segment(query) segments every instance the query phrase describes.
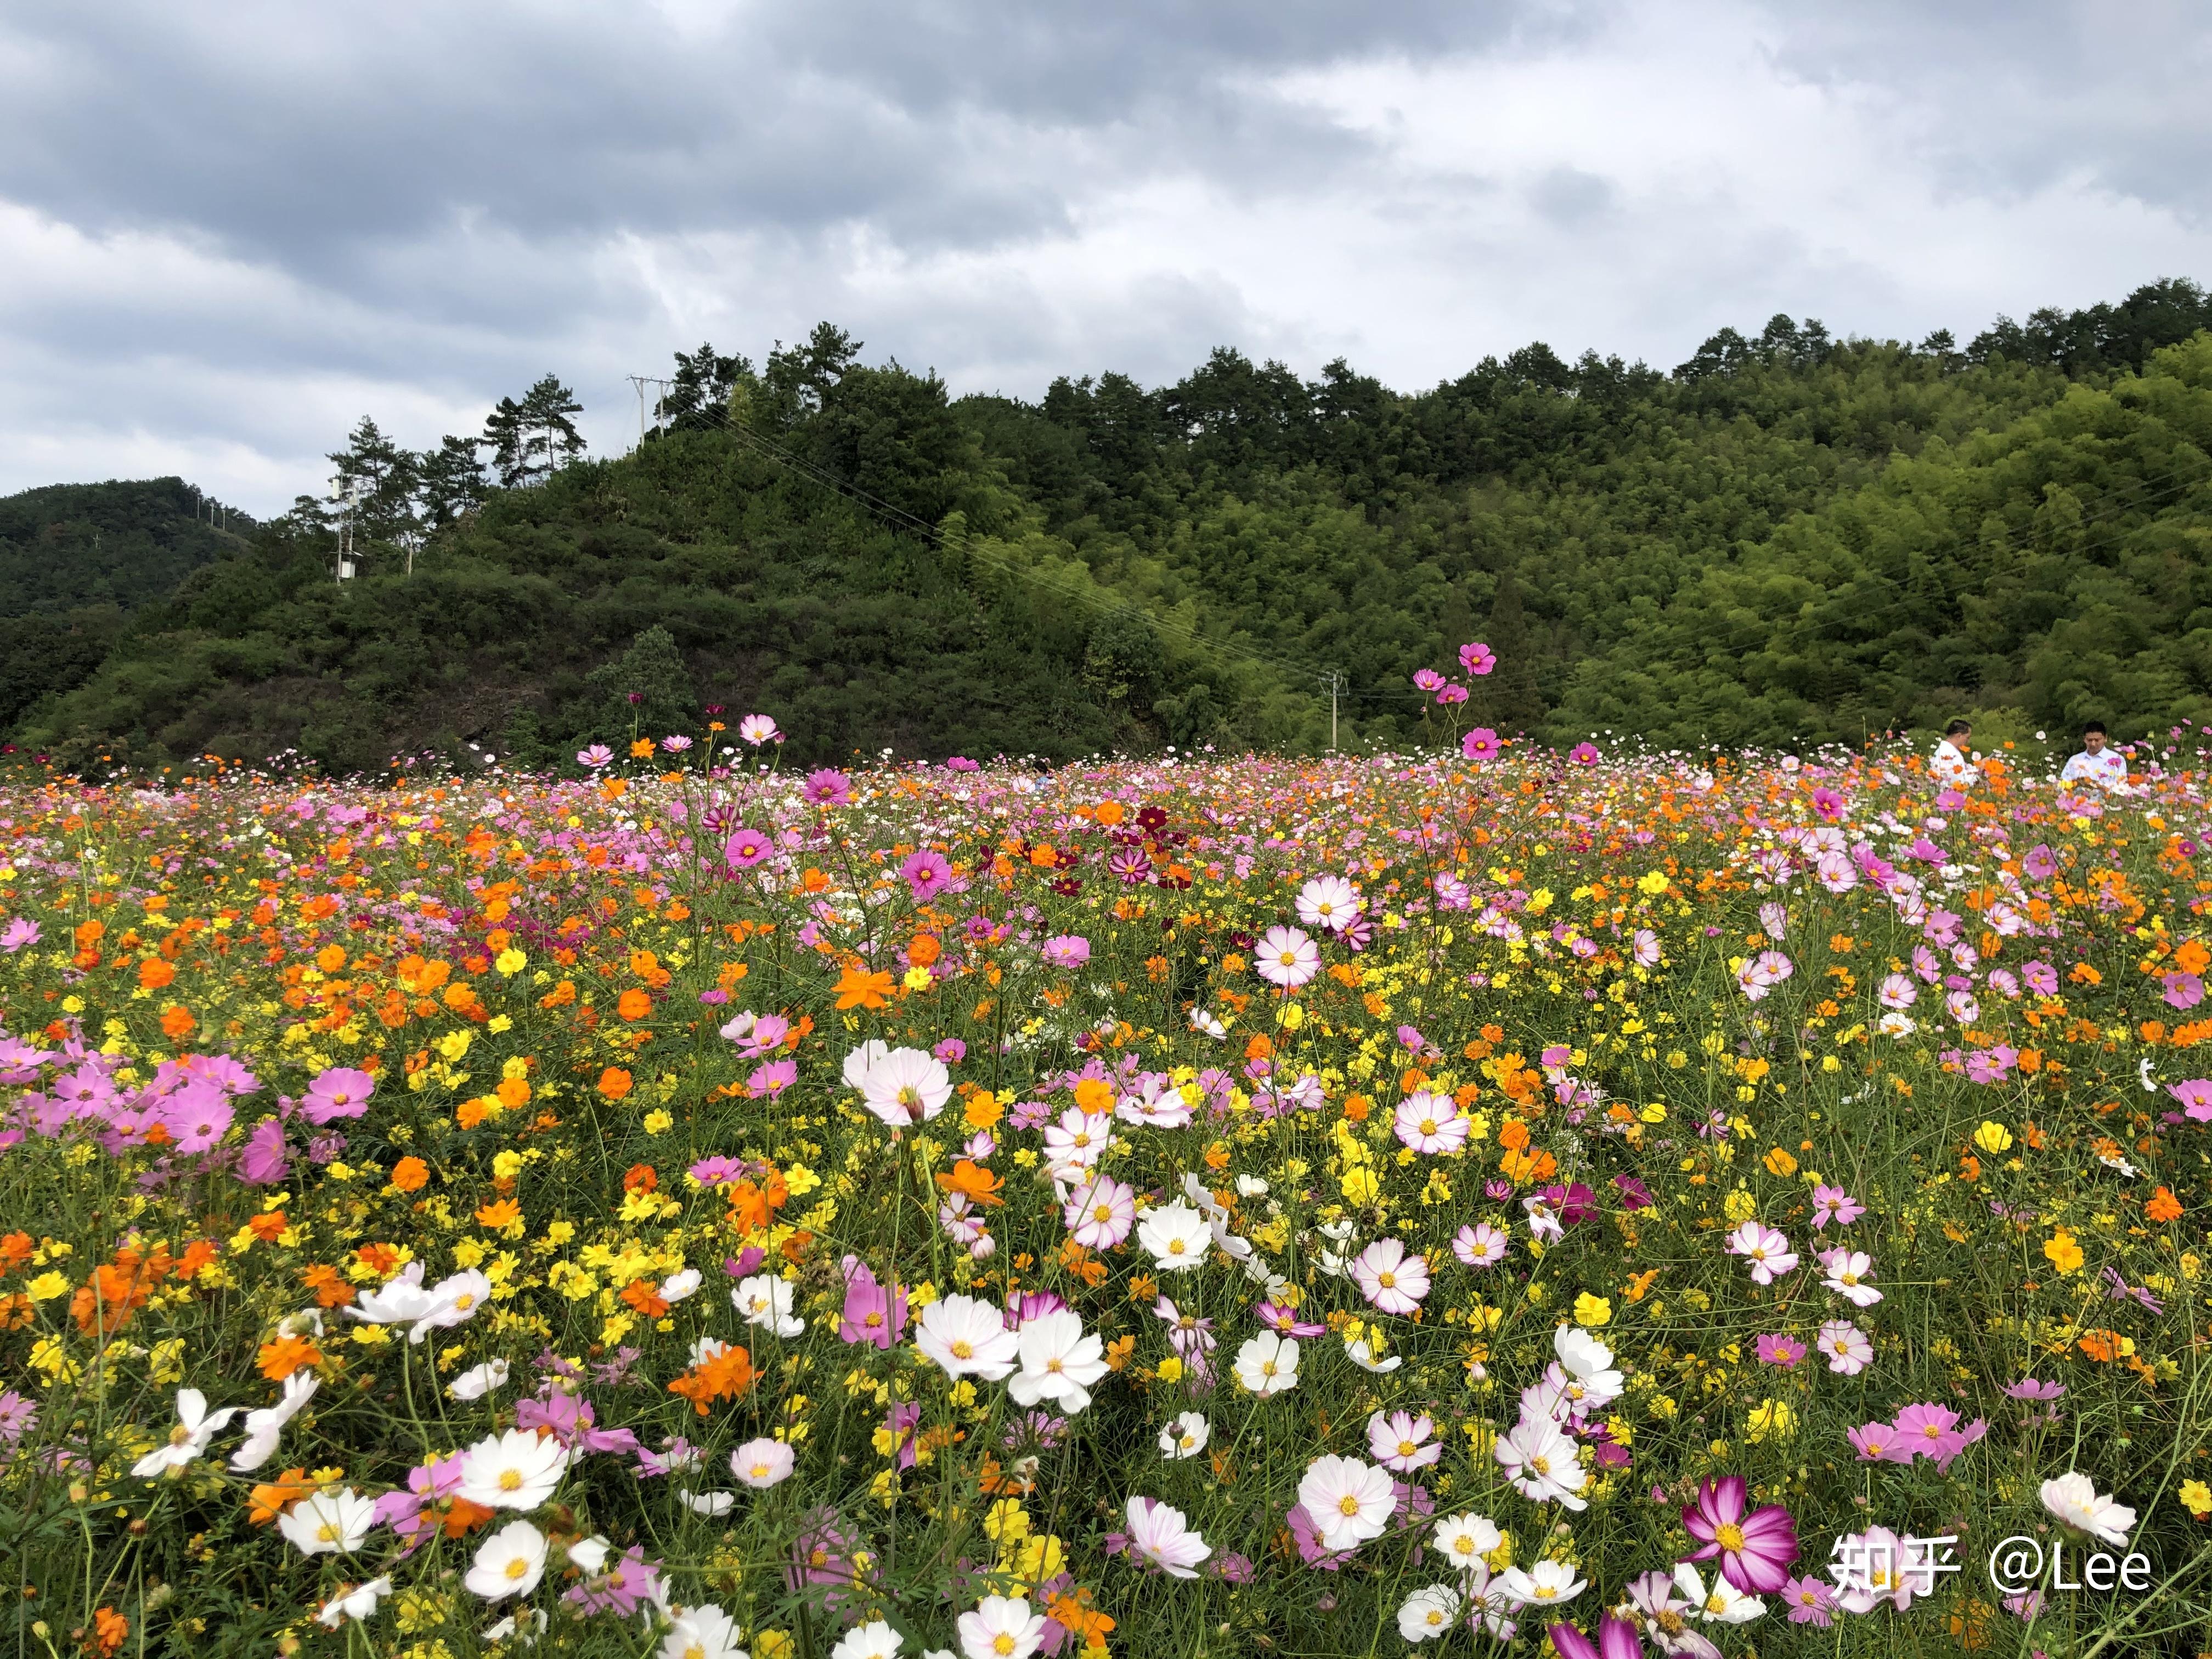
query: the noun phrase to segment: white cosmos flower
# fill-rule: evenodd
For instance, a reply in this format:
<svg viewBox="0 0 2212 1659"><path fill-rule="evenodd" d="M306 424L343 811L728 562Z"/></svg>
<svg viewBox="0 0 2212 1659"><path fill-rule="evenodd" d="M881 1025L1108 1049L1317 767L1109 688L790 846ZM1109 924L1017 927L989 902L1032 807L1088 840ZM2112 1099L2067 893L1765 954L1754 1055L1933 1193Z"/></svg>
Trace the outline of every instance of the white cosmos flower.
<svg viewBox="0 0 2212 1659"><path fill-rule="evenodd" d="M1608 1346L1585 1330L1564 1325L1555 1330L1554 1345L1562 1395L1577 1413L1586 1413L1611 1403L1625 1390L1625 1379Z"/></svg>
<svg viewBox="0 0 2212 1659"><path fill-rule="evenodd" d="M1042 1613L1032 1613L1027 1600L992 1595L986 1598L974 1611L960 1615L957 1626L966 1659L1030 1659L1042 1644L1046 1620Z"/></svg>
<svg viewBox="0 0 2212 1659"><path fill-rule="evenodd" d="M902 1638L884 1621L878 1620L848 1632L830 1651L830 1659L895 1659L902 1644Z"/></svg>
<svg viewBox="0 0 2212 1659"><path fill-rule="evenodd" d="M1184 1512L1158 1500L1132 1495L1125 1508L1129 1526L1131 1551L1174 1577L1190 1579L1198 1577L1195 1569L1212 1551L1198 1532L1189 1528Z"/></svg>
<svg viewBox="0 0 2212 1659"><path fill-rule="evenodd" d="M301 1500L277 1518L280 1531L302 1554L353 1553L366 1540L375 1522L375 1502L356 1489L348 1487L334 1491L319 1491Z"/></svg>
<svg viewBox="0 0 2212 1659"><path fill-rule="evenodd" d="M316 1393L319 1380L312 1371L295 1370L284 1379L281 1397L275 1405L246 1412L244 1420L246 1438L232 1455L229 1467L241 1473L258 1469L276 1452L283 1428Z"/></svg>
<svg viewBox="0 0 2212 1659"><path fill-rule="evenodd" d="M1387 1472L1357 1458L1326 1455L1312 1462L1302 1479L1297 1494L1324 1544L1332 1552L1349 1551L1381 1534L1395 1507L1395 1486Z"/></svg>
<svg viewBox="0 0 2212 1659"><path fill-rule="evenodd" d="M1236 1356L1233 1368L1239 1382L1249 1392L1265 1398L1297 1386L1299 1345L1295 1338L1285 1338L1272 1330L1260 1332L1243 1343Z"/></svg>
<svg viewBox="0 0 2212 1659"><path fill-rule="evenodd" d="M1463 1602L1460 1593L1448 1585L1437 1584L1413 1591L1401 1606L1397 1623L1402 1638L1412 1644L1442 1638L1452 1632Z"/></svg>
<svg viewBox="0 0 2212 1659"><path fill-rule="evenodd" d="M766 1437L745 1442L732 1452L729 1460L733 1474L742 1484L757 1490L764 1490L781 1483L793 1473L795 1467L795 1452L791 1445Z"/></svg>
<svg viewBox="0 0 2212 1659"><path fill-rule="evenodd" d="M1200 1413L1188 1411L1179 1414L1171 1423L1160 1431L1158 1443L1163 1457L1170 1461L1178 1461L1195 1455L1205 1448L1210 1437L1210 1424Z"/></svg>
<svg viewBox="0 0 2212 1659"><path fill-rule="evenodd" d="M1045 1166L1057 1178L1077 1181L1090 1174L1113 1143L1110 1114L1089 1114L1076 1107L1071 1107L1043 1131Z"/></svg>
<svg viewBox="0 0 2212 1659"><path fill-rule="evenodd" d="M1533 1605L1544 1609L1565 1604L1587 1587L1587 1581L1579 1577L1572 1566L1557 1560L1538 1560L1526 1570L1517 1565L1508 1568L1498 1577L1498 1589L1517 1607Z"/></svg>
<svg viewBox="0 0 2212 1659"><path fill-rule="evenodd" d="M885 1058L890 1051L888 1045L878 1039L870 1039L851 1050L847 1056L842 1066L843 1080L849 1088L864 1093L867 1077L875 1065Z"/></svg>
<svg viewBox="0 0 2212 1659"><path fill-rule="evenodd" d="M1008 1383L1008 1394L1017 1405L1032 1407L1048 1400L1070 1415L1084 1411L1092 1401L1089 1389L1109 1372L1101 1336L1085 1334L1079 1316L1063 1308L1027 1321L1016 1334L1022 1370Z"/></svg>
<svg viewBox="0 0 2212 1659"><path fill-rule="evenodd" d="M1378 1360L1374 1340L1364 1335L1356 1337L1347 1335L1345 1343L1346 1355L1358 1366L1374 1374L1387 1374L1400 1368L1405 1363L1401 1356L1393 1355Z"/></svg>
<svg viewBox="0 0 2212 1659"><path fill-rule="evenodd" d="M1548 1419L1524 1417L1513 1430L1496 1439L1492 1455L1517 1490L1536 1502L1558 1501L1569 1509L1581 1510L1588 1506L1578 1495L1587 1484L1588 1474L1580 1462L1577 1445Z"/></svg>
<svg viewBox="0 0 2212 1659"><path fill-rule="evenodd" d="M317 1620L328 1629L336 1630L348 1619L364 1623L374 1615L380 1601L392 1594L394 1586L389 1577L381 1577L357 1586L343 1587L322 1607Z"/></svg>
<svg viewBox="0 0 2212 1659"><path fill-rule="evenodd" d="M1503 1541L1503 1533L1486 1517L1467 1512L1437 1522L1431 1536L1435 1547L1462 1572L1472 1572L1485 1564L1483 1559L1497 1549Z"/></svg>
<svg viewBox="0 0 2212 1659"><path fill-rule="evenodd" d="M1020 1358L1017 1334L1007 1329L999 1309L973 1297L956 1294L929 1304L920 1315L915 1341L922 1354L955 1378L973 1375L991 1382L1002 1381L1014 1370Z"/></svg>
<svg viewBox="0 0 2212 1659"><path fill-rule="evenodd" d="M132 1473L141 1479L155 1479L173 1470L183 1468L203 1455L210 1440L237 1414L238 1407L225 1407L210 1413L204 1395L196 1389L180 1389L176 1397L177 1422L164 1443L135 1463Z"/></svg>
<svg viewBox="0 0 2212 1659"><path fill-rule="evenodd" d="M946 1066L927 1051L908 1048L893 1048L868 1066L860 1089L866 1109L892 1127L908 1127L937 1117L953 1091ZM852 1060L848 1060L848 1079Z"/></svg>
<svg viewBox="0 0 2212 1659"><path fill-rule="evenodd" d="M504 1385L507 1381L510 1367L508 1361L502 1358L484 1362L456 1376L447 1386L447 1394L457 1400L472 1401Z"/></svg>
<svg viewBox="0 0 2212 1659"><path fill-rule="evenodd" d="M1137 1231L1138 1243L1152 1256L1158 1269L1171 1272L1187 1271L1202 1264L1212 1241L1212 1229L1202 1214L1181 1201L1153 1209L1139 1220Z"/></svg>
<svg viewBox="0 0 2212 1659"><path fill-rule="evenodd" d="M770 1331L783 1340L794 1338L805 1332L805 1321L793 1313L796 1287L776 1275L763 1273L744 1278L731 1293L732 1301L748 1325Z"/></svg>
<svg viewBox="0 0 2212 1659"><path fill-rule="evenodd" d="M492 1287L487 1274L471 1268L442 1280L428 1291L432 1304L429 1311L413 1322L409 1334L410 1343L421 1344L433 1330L455 1328L473 1317L491 1297Z"/></svg>
<svg viewBox="0 0 2212 1659"><path fill-rule="evenodd" d="M1869 1282L1873 1276L1872 1261L1868 1253L1838 1248L1821 1255L1825 1285L1863 1309L1883 1300L1882 1293Z"/></svg>
<svg viewBox="0 0 2212 1659"><path fill-rule="evenodd" d="M682 1610L675 1617L660 1649L661 1659L746 1659L744 1650L739 1645L739 1629L726 1612L711 1603Z"/></svg>
<svg viewBox="0 0 2212 1659"><path fill-rule="evenodd" d="M414 1323L428 1318L439 1306L434 1292L422 1285L423 1264L419 1261L410 1261L400 1273L380 1288L362 1293L344 1311L349 1317L374 1324Z"/></svg>
<svg viewBox="0 0 2212 1659"><path fill-rule="evenodd" d="M476 1561L469 1565L469 1575L462 1580L472 1593L490 1601L502 1601L512 1595L530 1595L546 1570L546 1535L527 1522L509 1522L476 1547Z"/></svg>
<svg viewBox="0 0 2212 1659"><path fill-rule="evenodd" d="M687 1267L672 1274L661 1284L658 1292L661 1299L672 1304L686 1298L696 1291L704 1280L701 1270Z"/></svg>
<svg viewBox="0 0 2212 1659"><path fill-rule="evenodd" d="M1190 1023L1194 1030L1216 1041L1227 1037L1228 1026L1211 1012L1201 1007L1194 1006L1190 1015Z"/></svg>
<svg viewBox="0 0 2212 1659"><path fill-rule="evenodd" d="M1735 1625L1747 1623L1765 1613L1764 1601L1737 1589L1717 1571L1709 1589L1692 1564L1686 1561L1675 1566L1673 1583L1688 1602L1690 1616L1709 1623Z"/></svg>
<svg viewBox="0 0 2212 1659"><path fill-rule="evenodd" d="M460 1478L455 1492L468 1501L488 1508L535 1509L551 1498L569 1463L569 1454L557 1440L519 1428L479 1442L462 1453Z"/></svg>
<svg viewBox="0 0 2212 1659"><path fill-rule="evenodd" d="M679 1489L678 1496L683 1504L695 1512L712 1518L726 1515L734 1508L736 1501L735 1494L724 1490L697 1492L689 1488Z"/></svg>
<svg viewBox="0 0 2212 1659"><path fill-rule="evenodd" d="M550 1622L548 1615L542 1608L522 1608L487 1627L483 1633L483 1639L488 1643L515 1639L526 1645L532 1644L547 1629Z"/></svg>
<svg viewBox="0 0 2212 1659"><path fill-rule="evenodd" d="M2045 1481L2040 1486L2040 1498L2047 1511L2062 1522L2115 1546L2124 1546L2137 1518L2135 1510L2118 1503L2115 1496L2098 1495L2090 1477L2074 1470Z"/></svg>

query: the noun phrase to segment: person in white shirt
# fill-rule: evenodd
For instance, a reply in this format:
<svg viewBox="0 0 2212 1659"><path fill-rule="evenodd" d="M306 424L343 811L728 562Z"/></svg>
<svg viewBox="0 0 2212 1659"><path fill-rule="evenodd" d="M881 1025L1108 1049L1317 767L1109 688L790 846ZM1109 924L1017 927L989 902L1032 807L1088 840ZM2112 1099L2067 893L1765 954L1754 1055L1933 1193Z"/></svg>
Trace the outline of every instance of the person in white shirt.
<svg viewBox="0 0 2212 1659"><path fill-rule="evenodd" d="M1978 782L1981 775L1970 754L1971 726L1967 721L1954 720L1947 727L1943 739L1937 745L1929 768L1936 780L1951 788L1966 788Z"/></svg>
<svg viewBox="0 0 2212 1659"><path fill-rule="evenodd" d="M2062 773L2062 782L2086 782L2109 790L2125 792L2129 787L2128 769L2125 756L2110 745L2103 724L2093 721L2085 726L2082 735L2082 749L2068 761Z"/></svg>

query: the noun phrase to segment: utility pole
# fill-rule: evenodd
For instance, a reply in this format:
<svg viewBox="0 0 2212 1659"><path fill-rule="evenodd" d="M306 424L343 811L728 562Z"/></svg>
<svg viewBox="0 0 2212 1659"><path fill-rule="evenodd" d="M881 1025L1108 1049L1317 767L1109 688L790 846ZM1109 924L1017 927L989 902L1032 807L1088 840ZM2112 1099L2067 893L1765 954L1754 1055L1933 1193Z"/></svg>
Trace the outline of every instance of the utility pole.
<svg viewBox="0 0 2212 1659"><path fill-rule="evenodd" d="M672 384L672 380L645 375L633 374L626 377L637 391L640 413L639 445L641 448L647 429L645 391L649 385L659 390L653 404L656 415L668 387Z"/></svg>
<svg viewBox="0 0 2212 1659"><path fill-rule="evenodd" d="M1335 753L1338 744L1338 695L1340 676L1335 670L1329 672L1329 684L1331 697L1331 733L1330 751Z"/></svg>

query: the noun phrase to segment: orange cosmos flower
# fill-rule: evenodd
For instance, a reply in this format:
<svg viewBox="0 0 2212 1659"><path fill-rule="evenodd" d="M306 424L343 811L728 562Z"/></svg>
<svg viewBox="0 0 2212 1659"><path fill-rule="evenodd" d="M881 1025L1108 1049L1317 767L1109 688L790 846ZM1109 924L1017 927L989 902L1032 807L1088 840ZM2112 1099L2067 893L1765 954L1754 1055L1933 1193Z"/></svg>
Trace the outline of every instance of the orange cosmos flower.
<svg viewBox="0 0 2212 1659"><path fill-rule="evenodd" d="M622 1068L609 1066L604 1070L597 1085L599 1091L609 1100L618 1100L629 1096L634 1085L634 1080L630 1073Z"/></svg>
<svg viewBox="0 0 2212 1659"><path fill-rule="evenodd" d="M401 1158L393 1168L391 1177L392 1184L402 1193L414 1193L426 1185L429 1177L428 1165L422 1159L412 1155Z"/></svg>
<svg viewBox="0 0 2212 1659"><path fill-rule="evenodd" d="M258 1366L264 1377L273 1381L282 1381L297 1370L312 1367L321 1363L324 1355L312 1343L298 1336L286 1335L260 1346L258 1359Z"/></svg>
<svg viewBox="0 0 2212 1659"><path fill-rule="evenodd" d="M869 971L858 966L844 969L836 987L836 1008L842 1012L857 1007L872 1010L880 1009L886 1006L893 984L892 975L887 971Z"/></svg>

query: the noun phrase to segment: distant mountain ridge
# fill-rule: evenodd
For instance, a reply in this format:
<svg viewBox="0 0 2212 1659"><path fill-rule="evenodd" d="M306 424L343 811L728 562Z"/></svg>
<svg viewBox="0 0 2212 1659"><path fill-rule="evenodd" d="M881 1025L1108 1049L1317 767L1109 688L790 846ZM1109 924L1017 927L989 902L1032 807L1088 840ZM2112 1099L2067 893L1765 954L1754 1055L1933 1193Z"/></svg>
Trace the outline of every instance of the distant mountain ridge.
<svg viewBox="0 0 2212 1659"><path fill-rule="evenodd" d="M259 527L250 516L214 502L180 477L46 486L0 498L0 730L33 702L76 686L107 657L131 611L167 598L194 571L247 548Z"/></svg>
<svg viewBox="0 0 2212 1659"><path fill-rule="evenodd" d="M1079 755L1115 748L1437 744L1474 723L1559 743L1607 732L1674 746L1846 741L1966 714L1996 738L2100 717L2131 736L2212 712L2212 296L2173 279L2107 304L1911 343L1844 337L1780 315L1753 333L1723 329L1673 372L1533 344L1422 392L1397 393L1339 361L1313 381L1224 348L1176 385L1148 389L1114 373L1057 380L1039 401L949 394L934 375L862 361L860 343L828 324L756 365L706 347L681 355L654 427L633 455L570 464L574 398L553 375L495 410L483 435L410 455L366 419L334 460L356 492L342 515L314 499L137 606L98 662L16 715L17 740L74 762L172 764L209 751L250 760L292 748L339 772L424 753L563 765L583 742L688 732L757 707L783 722L792 763L868 752ZM1480 637L1499 665L1443 704L1412 683ZM363 574L334 580L341 535Z"/></svg>

